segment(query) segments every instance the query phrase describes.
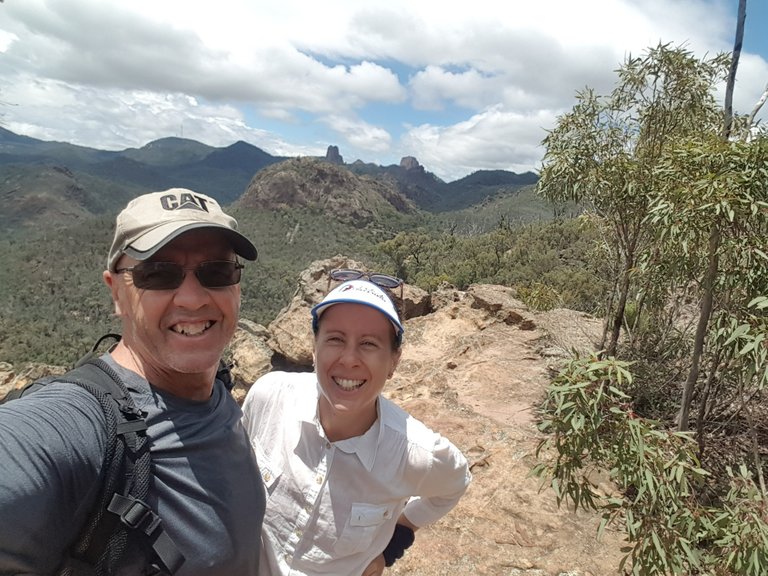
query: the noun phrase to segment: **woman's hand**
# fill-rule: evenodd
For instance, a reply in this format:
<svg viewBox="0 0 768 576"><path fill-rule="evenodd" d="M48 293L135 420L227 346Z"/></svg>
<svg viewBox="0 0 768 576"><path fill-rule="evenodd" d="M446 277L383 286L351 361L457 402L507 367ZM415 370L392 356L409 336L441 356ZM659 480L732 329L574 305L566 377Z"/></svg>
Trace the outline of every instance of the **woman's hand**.
<svg viewBox="0 0 768 576"><path fill-rule="evenodd" d="M385 568L385 560L383 555L379 555L373 560L363 572L362 576L382 576L384 572Z"/></svg>

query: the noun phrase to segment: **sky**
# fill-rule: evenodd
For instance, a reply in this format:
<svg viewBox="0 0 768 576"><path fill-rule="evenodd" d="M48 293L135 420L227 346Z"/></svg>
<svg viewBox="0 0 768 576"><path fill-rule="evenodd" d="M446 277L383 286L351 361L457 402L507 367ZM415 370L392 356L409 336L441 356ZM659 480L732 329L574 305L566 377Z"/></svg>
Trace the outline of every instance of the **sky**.
<svg viewBox="0 0 768 576"><path fill-rule="evenodd" d="M638 56L662 42L684 47L700 58L733 50L738 0L280 0L0 0L0 126L22 135L109 150L135 149L161 137L185 137L219 148L243 140L277 156L325 155L328 145L337 145L346 163L360 160L384 165L397 164L403 156L414 156L426 169L448 182L479 170L538 171L544 155L542 140L576 101L576 92L588 86L605 95L616 85L616 71L628 56ZM768 0L748 0L744 41L734 97L735 112L750 113L768 85ZM758 117L768 121L765 108Z"/></svg>

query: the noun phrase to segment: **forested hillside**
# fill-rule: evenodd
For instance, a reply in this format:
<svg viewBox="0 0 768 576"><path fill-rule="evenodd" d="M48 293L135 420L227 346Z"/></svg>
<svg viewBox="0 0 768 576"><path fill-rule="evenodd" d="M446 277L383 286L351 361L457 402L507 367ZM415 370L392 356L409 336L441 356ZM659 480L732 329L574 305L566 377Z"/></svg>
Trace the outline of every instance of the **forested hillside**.
<svg viewBox="0 0 768 576"><path fill-rule="evenodd" d="M253 239L259 250L259 259L245 268L242 284L244 317L266 325L291 298L298 273L314 260L343 254L366 263L373 269L399 274L407 281L429 290L442 283L464 288L475 281L515 286L537 306L563 305L596 312L605 283L593 245L593 229L586 220L552 221L552 210L528 191L519 197L503 197L471 211L433 215L428 213L392 214L359 227L345 219L334 219L317 207L260 209L233 206L231 210L245 233ZM110 214L63 227L38 227L0 238L0 360L11 362L34 361L65 365L90 346L100 334L114 327L108 295L100 280L115 221Z"/></svg>

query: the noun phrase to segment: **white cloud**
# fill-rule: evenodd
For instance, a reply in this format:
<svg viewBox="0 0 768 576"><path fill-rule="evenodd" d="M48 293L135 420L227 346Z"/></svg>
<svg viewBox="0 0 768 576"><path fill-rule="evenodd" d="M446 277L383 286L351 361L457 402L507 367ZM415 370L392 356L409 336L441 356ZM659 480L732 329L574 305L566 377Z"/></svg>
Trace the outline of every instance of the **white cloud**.
<svg viewBox="0 0 768 576"><path fill-rule="evenodd" d="M13 43L18 40L18 36L16 34L2 30L0 30L0 53L4 53L8 48Z"/></svg>
<svg viewBox="0 0 768 576"><path fill-rule="evenodd" d="M326 121L335 133L339 135L355 149L373 153L385 152L390 149L391 141L391 136L387 131L359 119L353 118L346 116L329 116Z"/></svg>
<svg viewBox="0 0 768 576"><path fill-rule="evenodd" d="M180 133L213 145L225 145L241 138L277 155L323 152L328 144L338 144L344 157L389 163L400 160L392 154L416 156L426 168L447 179L481 168L532 169L540 161L542 130L553 127L557 115L573 106L575 92L587 86L605 94L614 86L615 71L629 53L636 55L661 41L683 44L700 56L731 50L735 25L733 0L539 0L532 2L409 0L349 0L257 2L250 0L219 0L216 4L173 0L7 0L0 11L0 100L16 105L3 108L5 127L39 138L65 140L102 148L143 145L149 140ZM747 113L763 91L768 75L766 57L743 53L734 101L738 110ZM284 122L292 141L262 129L261 120L277 131ZM454 123L436 124L441 114ZM414 126L400 139L403 124Z"/></svg>
<svg viewBox="0 0 768 576"><path fill-rule="evenodd" d="M478 70L472 69L459 72L452 72L438 66L428 65L425 69L419 72L411 79L410 86L413 92L413 105L418 109L442 109L447 100L460 106L471 109L481 108L498 98L499 90L503 84L503 79L497 76L483 76Z"/></svg>
<svg viewBox="0 0 768 576"><path fill-rule="evenodd" d="M424 125L413 127L404 138L404 147L412 150L421 163L447 180L454 180L479 169L502 169L523 172L535 169L543 153L540 144L545 136L545 127L554 125L554 116L544 112L529 116L523 116L514 112L506 111L499 105L471 117L466 121L447 127Z"/></svg>
<svg viewBox="0 0 768 576"><path fill-rule="evenodd" d="M6 129L47 140L65 141L86 146L94 146L94 141L98 141L98 148L115 150L142 146L152 140L165 136L183 136L214 146L226 146L238 140L244 140L269 150L285 148L286 144L267 132L249 127L238 109L230 105L200 104L195 98L181 94L160 94L155 92L75 87L62 82L31 80L7 86L1 90L8 102L17 102L15 109L21 108L26 116L37 118L35 124L16 121L10 114L5 123Z"/></svg>

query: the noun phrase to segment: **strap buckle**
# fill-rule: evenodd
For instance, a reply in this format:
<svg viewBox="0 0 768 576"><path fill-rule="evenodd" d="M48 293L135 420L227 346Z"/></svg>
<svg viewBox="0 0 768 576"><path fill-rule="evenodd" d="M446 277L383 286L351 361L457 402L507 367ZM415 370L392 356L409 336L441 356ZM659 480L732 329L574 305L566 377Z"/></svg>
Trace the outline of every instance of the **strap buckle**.
<svg viewBox="0 0 768 576"><path fill-rule="evenodd" d="M128 498L115 494L107 509L120 517L121 522L131 529L137 529L147 535L151 535L158 527L161 523L161 519L146 503L139 499Z"/></svg>
<svg viewBox="0 0 768 576"><path fill-rule="evenodd" d="M160 516L143 501L136 498L115 493L106 509L117 515L122 523L130 529L139 531L146 535L151 543L151 547L158 559L160 568L168 574L174 574L184 562L184 557L168 534L164 530Z"/></svg>

